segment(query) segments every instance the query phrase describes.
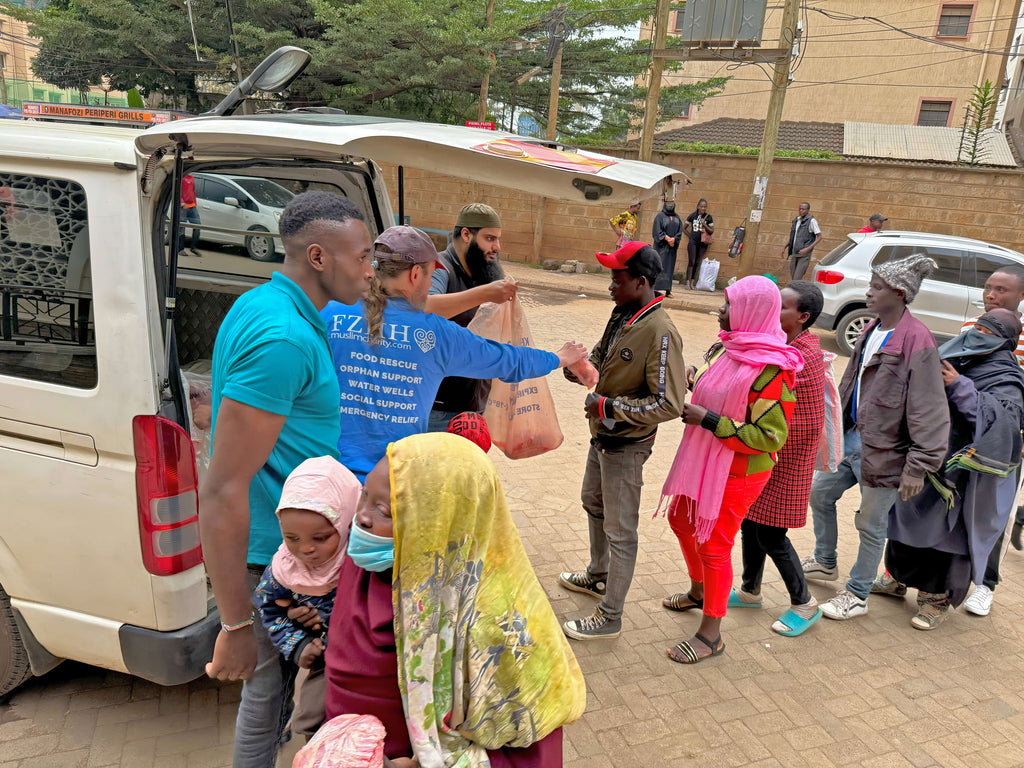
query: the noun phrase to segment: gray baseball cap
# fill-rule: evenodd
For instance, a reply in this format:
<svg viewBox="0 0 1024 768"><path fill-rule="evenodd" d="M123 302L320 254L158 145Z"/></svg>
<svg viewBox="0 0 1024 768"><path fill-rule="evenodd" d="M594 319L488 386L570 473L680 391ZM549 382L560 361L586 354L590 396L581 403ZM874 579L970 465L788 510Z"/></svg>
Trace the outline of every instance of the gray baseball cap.
<svg viewBox="0 0 1024 768"><path fill-rule="evenodd" d="M395 226L387 229L379 235L373 244L372 257L377 260L389 260L420 264L435 261L437 257L437 252L431 239L423 231L411 226Z"/></svg>

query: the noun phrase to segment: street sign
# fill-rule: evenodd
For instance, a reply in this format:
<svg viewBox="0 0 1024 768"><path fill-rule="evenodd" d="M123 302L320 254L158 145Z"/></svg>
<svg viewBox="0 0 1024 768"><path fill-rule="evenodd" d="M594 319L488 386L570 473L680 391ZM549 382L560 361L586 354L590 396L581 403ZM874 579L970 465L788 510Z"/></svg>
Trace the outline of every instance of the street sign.
<svg viewBox="0 0 1024 768"><path fill-rule="evenodd" d="M466 121L466 126L471 127L484 129L491 130L495 130L495 122L470 121Z"/></svg>
<svg viewBox="0 0 1024 768"><path fill-rule="evenodd" d="M39 102L24 102L22 109L24 117L29 118L106 123L128 125L167 123L187 115L169 110L143 109L135 109L94 105L80 105Z"/></svg>

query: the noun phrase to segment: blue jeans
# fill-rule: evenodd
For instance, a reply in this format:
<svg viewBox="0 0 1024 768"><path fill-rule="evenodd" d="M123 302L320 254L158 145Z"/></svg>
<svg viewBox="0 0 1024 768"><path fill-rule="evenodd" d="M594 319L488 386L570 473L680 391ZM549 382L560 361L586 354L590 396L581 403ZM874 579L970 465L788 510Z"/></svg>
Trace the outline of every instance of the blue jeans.
<svg viewBox="0 0 1024 768"><path fill-rule="evenodd" d="M283 735L293 707L293 693L296 668L284 661L280 652L273 646L261 621L257 618L254 625L257 644L257 665L251 677L244 682L236 721L232 768L275 768L279 747L288 740ZM249 569L247 576L248 586L254 591L264 570Z"/></svg>
<svg viewBox="0 0 1024 768"><path fill-rule="evenodd" d="M465 411L449 411L431 410L429 415L427 432L446 432L451 420Z"/></svg>
<svg viewBox="0 0 1024 768"><path fill-rule="evenodd" d="M861 438L855 428L844 434L844 456L835 473L815 472L809 499L816 542L814 556L817 561L830 568L836 567L838 534L836 503L846 491L856 485L860 486L862 502L854 520L860 539L858 555L845 588L862 599L867 597L882 557L887 534L888 514L898 497L898 489L869 487L861 483Z"/></svg>

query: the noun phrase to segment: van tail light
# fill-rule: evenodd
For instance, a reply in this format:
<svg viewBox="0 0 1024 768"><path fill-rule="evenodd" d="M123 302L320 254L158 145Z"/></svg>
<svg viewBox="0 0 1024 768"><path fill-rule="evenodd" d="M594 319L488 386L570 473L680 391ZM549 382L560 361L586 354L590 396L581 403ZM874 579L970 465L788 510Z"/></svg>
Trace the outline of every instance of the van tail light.
<svg viewBox="0 0 1024 768"><path fill-rule="evenodd" d="M842 281L845 276L840 272L829 270L819 270L815 275L815 281L823 284L830 285L836 284Z"/></svg>
<svg viewBox="0 0 1024 768"><path fill-rule="evenodd" d="M198 511L198 486L194 447L189 436L181 426L162 417L143 415L133 419L133 434L136 465L136 486L142 554L145 567L152 575L165 576L177 574L196 566L203 560L199 534Z"/></svg>

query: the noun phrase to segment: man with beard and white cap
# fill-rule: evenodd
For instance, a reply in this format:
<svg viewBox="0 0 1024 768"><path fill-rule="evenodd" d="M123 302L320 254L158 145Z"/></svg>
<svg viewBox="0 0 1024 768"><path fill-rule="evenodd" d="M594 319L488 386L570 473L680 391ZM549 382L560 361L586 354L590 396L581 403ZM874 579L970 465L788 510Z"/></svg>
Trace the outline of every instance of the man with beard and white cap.
<svg viewBox="0 0 1024 768"><path fill-rule="evenodd" d="M483 203L470 203L459 211L449 247L438 255L425 311L443 316L464 327L469 325L481 303L510 301L516 295L517 285L513 280L506 280L498 259L500 248L501 224L499 215L492 207ZM429 431L446 431L451 419L464 412L483 413L492 381L452 377L443 380L435 398L428 425Z"/></svg>

